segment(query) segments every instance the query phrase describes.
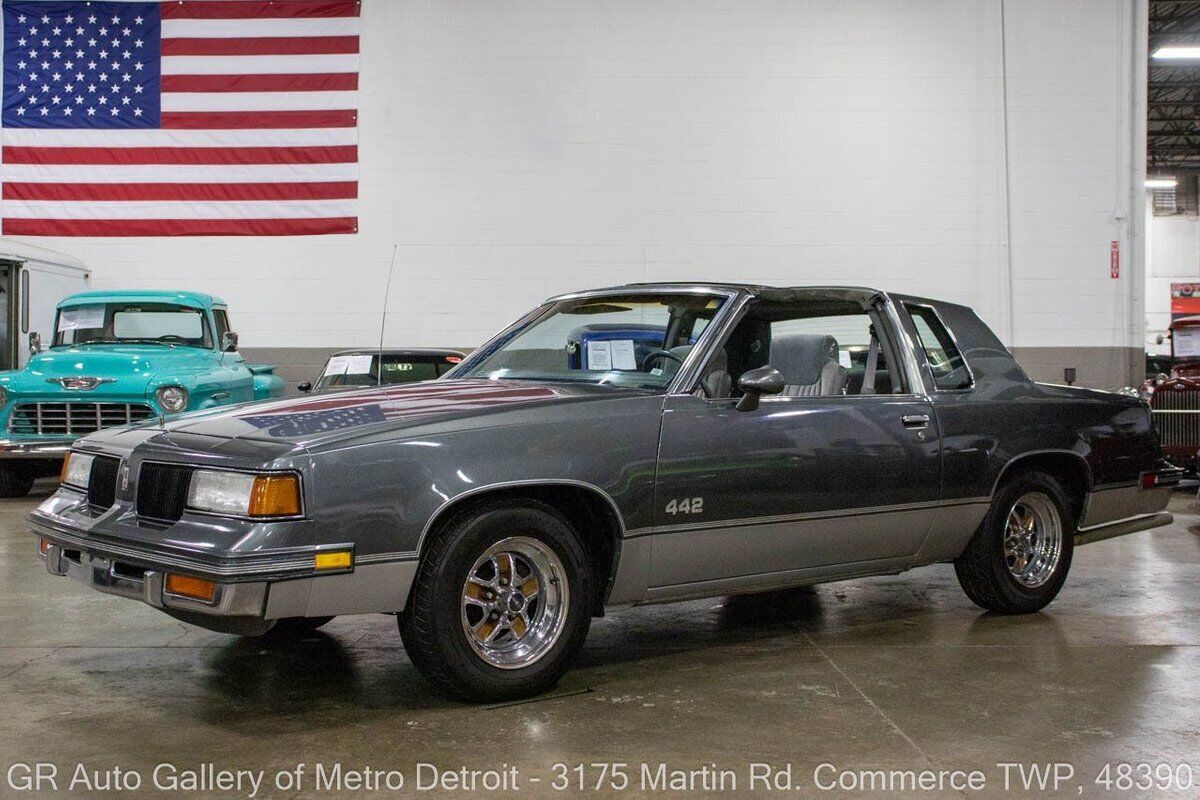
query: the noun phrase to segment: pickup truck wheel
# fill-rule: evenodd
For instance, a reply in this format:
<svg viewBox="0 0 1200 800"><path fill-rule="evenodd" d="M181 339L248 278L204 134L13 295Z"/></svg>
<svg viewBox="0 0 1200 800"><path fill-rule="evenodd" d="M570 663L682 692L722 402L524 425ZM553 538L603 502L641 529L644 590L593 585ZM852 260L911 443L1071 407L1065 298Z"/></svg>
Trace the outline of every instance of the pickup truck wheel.
<svg viewBox="0 0 1200 800"><path fill-rule="evenodd" d="M972 601L985 609L1002 614L1019 614L1037 612L1053 600L1063 585L1071 563L1076 522L1071 507L1059 482L1050 475L1037 470L1018 473L1000 487L985 518L964 552L954 563L960 585Z"/></svg>
<svg viewBox="0 0 1200 800"><path fill-rule="evenodd" d="M568 522L550 506L532 501L503 501L475 507L452 518L429 545L418 570L407 608L399 617L399 630L412 663L442 692L469 701L502 701L535 695L552 687L568 668L585 637L590 623L593 589L586 551Z"/></svg>
<svg viewBox="0 0 1200 800"><path fill-rule="evenodd" d="M17 498L26 496L29 492L35 479L34 472L18 464L0 464L0 498Z"/></svg>

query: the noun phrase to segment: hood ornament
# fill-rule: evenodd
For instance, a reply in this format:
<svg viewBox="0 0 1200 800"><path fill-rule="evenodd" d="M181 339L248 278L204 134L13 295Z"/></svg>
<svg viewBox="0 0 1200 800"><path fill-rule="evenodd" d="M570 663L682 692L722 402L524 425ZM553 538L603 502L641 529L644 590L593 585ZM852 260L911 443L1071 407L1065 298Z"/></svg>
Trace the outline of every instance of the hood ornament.
<svg viewBox="0 0 1200 800"><path fill-rule="evenodd" d="M58 384L65 390L82 391L90 391L102 384L115 382L116 378L103 378L87 376L66 376L68 377L52 378L47 379L47 383Z"/></svg>

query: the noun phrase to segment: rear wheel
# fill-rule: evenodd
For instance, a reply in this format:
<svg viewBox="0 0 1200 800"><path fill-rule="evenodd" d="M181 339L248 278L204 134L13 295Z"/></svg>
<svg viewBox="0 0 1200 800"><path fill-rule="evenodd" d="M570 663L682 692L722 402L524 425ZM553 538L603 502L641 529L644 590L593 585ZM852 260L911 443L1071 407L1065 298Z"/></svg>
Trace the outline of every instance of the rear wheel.
<svg viewBox="0 0 1200 800"><path fill-rule="evenodd" d="M551 688L568 668L589 628L593 588L586 552L570 525L551 507L531 501L506 501L476 507L453 518L431 543L421 563L407 609L399 618L399 628L407 651L415 666L440 690L470 701L498 701L530 696Z"/></svg>
<svg viewBox="0 0 1200 800"><path fill-rule="evenodd" d="M35 477L34 471L20 464L7 463L9 464L0 464L0 498L17 498L26 496L32 487Z"/></svg>
<svg viewBox="0 0 1200 800"><path fill-rule="evenodd" d="M991 508L964 552L955 562L955 570L961 586L972 601L990 611L1006 614L1030 613L1040 610L1054 599L1065 581L1071 563L1076 522L1072 508L1059 482L1051 475L1037 470L1017 474L1005 482L996 493Z"/></svg>

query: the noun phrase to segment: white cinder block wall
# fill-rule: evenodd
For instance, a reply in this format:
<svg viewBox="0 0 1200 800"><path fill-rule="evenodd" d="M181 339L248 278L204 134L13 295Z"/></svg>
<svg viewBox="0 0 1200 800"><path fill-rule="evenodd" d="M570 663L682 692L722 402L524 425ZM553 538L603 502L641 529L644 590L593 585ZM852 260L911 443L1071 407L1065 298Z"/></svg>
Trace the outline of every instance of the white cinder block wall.
<svg viewBox="0 0 1200 800"><path fill-rule="evenodd" d="M246 351L280 360L296 378L327 349L376 343L390 256L397 255L385 339L388 344L472 346L549 294L589 286L658 279L741 279L781 284L852 283L928 294L974 305L1038 377L1060 379L1063 366L1076 366L1082 384L1120 386L1141 341L1139 249L1130 245L1141 224L1138 166L1132 64L1145 54L1136 31L1139 0L1006 0L1002 35L1001 0L821 0L561 0L482 2L363 0L362 11L360 234L309 238L45 239L39 243L79 255L95 268L96 286L191 287L225 296ZM1109 244L1122 241L1122 278L1109 279ZM1007 58L1007 116L1002 68L1002 38Z"/></svg>

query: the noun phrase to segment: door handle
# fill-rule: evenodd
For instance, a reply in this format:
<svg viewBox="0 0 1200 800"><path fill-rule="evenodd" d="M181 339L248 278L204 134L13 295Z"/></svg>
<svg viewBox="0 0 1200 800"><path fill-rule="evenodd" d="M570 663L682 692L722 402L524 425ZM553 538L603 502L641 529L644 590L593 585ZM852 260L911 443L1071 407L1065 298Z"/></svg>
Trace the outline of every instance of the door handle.
<svg viewBox="0 0 1200 800"><path fill-rule="evenodd" d="M923 414L910 414L902 416L902 423L907 428L920 430L926 428L930 420L930 416Z"/></svg>

